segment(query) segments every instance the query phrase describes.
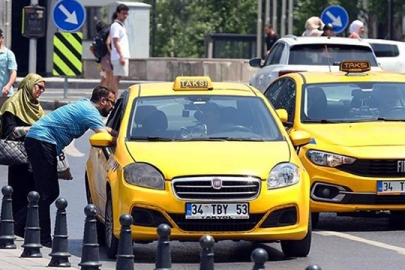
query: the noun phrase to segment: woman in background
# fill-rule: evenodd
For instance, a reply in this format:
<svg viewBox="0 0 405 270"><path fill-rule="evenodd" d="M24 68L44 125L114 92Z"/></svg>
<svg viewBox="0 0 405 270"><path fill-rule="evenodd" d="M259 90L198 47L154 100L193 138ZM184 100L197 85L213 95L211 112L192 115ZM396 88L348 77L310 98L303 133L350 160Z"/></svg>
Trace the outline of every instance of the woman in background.
<svg viewBox="0 0 405 270"><path fill-rule="evenodd" d="M364 33L365 29L364 27L364 23L363 22L359 20L356 20L352 22L349 28L350 33L349 38L356 38L360 39Z"/></svg>
<svg viewBox="0 0 405 270"><path fill-rule="evenodd" d="M38 99L45 90L45 81L40 75L33 73L29 73L20 83L18 89L3 105L0 110L1 130L1 139L18 140L23 141L31 125L41 118L44 114L44 112L38 100ZM30 191L34 190L34 180L32 172L30 172L28 164L17 165L9 166L8 171L8 184L13 188L12 199L12 207L15 224L15 234L23 238L26 220L27 208L27 196Z"/></svg>

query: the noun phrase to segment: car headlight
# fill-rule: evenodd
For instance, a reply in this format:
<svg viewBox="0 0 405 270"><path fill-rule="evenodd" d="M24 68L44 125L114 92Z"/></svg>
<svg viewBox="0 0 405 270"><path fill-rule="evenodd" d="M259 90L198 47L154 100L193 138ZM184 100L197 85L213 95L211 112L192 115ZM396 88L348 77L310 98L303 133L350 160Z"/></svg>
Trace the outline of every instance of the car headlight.
<svg viewBox="0 0 405 270"><path fill-rule="evenodd" d="M314 150L310 150L307 152L307 156L311 162L317 165L321 166L332 167L336 167L343 164L352 164L356 159L354 158L336 154L319 151Z"/></svg>
<svg viewBox="0 0 405 270"><path fill-rule="evenodd" d="M267 179L267 188L270 189L278 188L293 185L299 182L300 178L300 173L299 168L295 165L291 163L282 163L277 165L271 170Z"/></svg>
<svg viewBox="0 0 405 270"><path fill-rule="evenodd" d="M143 187L161 190L165 189L164 188L164 179L160 172L150 165L145 163L133 163L124 167L124 177L125 181L131 184Z"/></svg>

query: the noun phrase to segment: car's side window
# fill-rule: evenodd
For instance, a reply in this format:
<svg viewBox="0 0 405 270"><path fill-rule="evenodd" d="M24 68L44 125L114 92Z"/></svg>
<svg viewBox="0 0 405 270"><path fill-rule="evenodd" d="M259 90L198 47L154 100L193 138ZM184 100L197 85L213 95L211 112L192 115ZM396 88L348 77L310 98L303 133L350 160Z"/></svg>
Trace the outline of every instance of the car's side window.
<svg viewBox="0 0 405 270"><path fill-rule="evenodd" d="M294 80L290 79L286 79L285 87L283 89L276 103L277 104L276 109L281 108L286 110L288 114L288 122L293 122L295 109L296 86L296 84Z"/></svg>
<svg viewBox="0 0 405 270"><path fill-rule="evenodd" d="M264 94L266 97L275 108L276 105L276 101L277 101L282 88L286 80L287 79L279 79L272 83L267 89Z"/></svg>
<svg viewBox="0 0 405 270"><path fill-rule="evenodd" d="M115 130L119 131L120 126L125 109L128 99L129 92L125 91L116 102L116 104L113 110L110 114L106 124L106 126L110 127Z"/></svg>
<svg viewBox="0 0 405 270"><path fill-rule="evenodd" d="M274 45L271 50L268 57L266 59L264 65L265 66L274 64L278 64L281 58L283 50L285 46L285 44L281 42Z"/></svg>

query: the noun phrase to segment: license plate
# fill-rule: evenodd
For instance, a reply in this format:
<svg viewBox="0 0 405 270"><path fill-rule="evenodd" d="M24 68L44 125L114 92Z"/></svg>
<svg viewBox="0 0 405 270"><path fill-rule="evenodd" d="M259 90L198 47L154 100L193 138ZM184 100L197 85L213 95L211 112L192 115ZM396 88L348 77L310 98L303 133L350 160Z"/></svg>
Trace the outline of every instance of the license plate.
<svg viewBox="0 0 405 270"><path fill-rule="evenodd" d="M249 219L249 203L186 203L186 216L185 214L186 219Z"/></svg>
<svg viewBox="0 0 405 270"><path fill-rule="evenodd" d="M380 195L401 195L405 194L405 181L377 181L377 194Z"/></svg>

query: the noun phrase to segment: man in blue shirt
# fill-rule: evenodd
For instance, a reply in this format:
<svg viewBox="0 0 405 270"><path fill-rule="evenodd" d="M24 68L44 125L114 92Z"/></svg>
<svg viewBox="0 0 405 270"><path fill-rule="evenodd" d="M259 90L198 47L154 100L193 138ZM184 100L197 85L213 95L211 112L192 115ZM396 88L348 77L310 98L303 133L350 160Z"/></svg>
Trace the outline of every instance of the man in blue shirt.
<svg viewBox="0 0 405 270"><path fill-rule="evenodd" d="M117 136L117 132L109 127L105 127L101 117L106 117L115 105L115 94L113 90L103 86L98 86L93 90L91 99L82 99L59 108L46 115L32 125L26 136L25 143L25 147L32 167L35 183L35 190L40 194L39 205L39 220L41 231L41 244L48 247L52 247L51 230L50 205L59 197L59 186L57 172L57 155L76 138L80 138L89 128L96 132L108 132L113 136ZM17 231L23 228L16 228Z"/></svg>
<svg viewBox="0 0 405 270"><path fill-rule="evenodd" d="M5 96L10 96L14 93L13 88L13 84L17 77L17 65L15 56L13 52L4 45L4 33L2 29L0 29L0 88L2 92L2 96L7 97Z"/></svg>

